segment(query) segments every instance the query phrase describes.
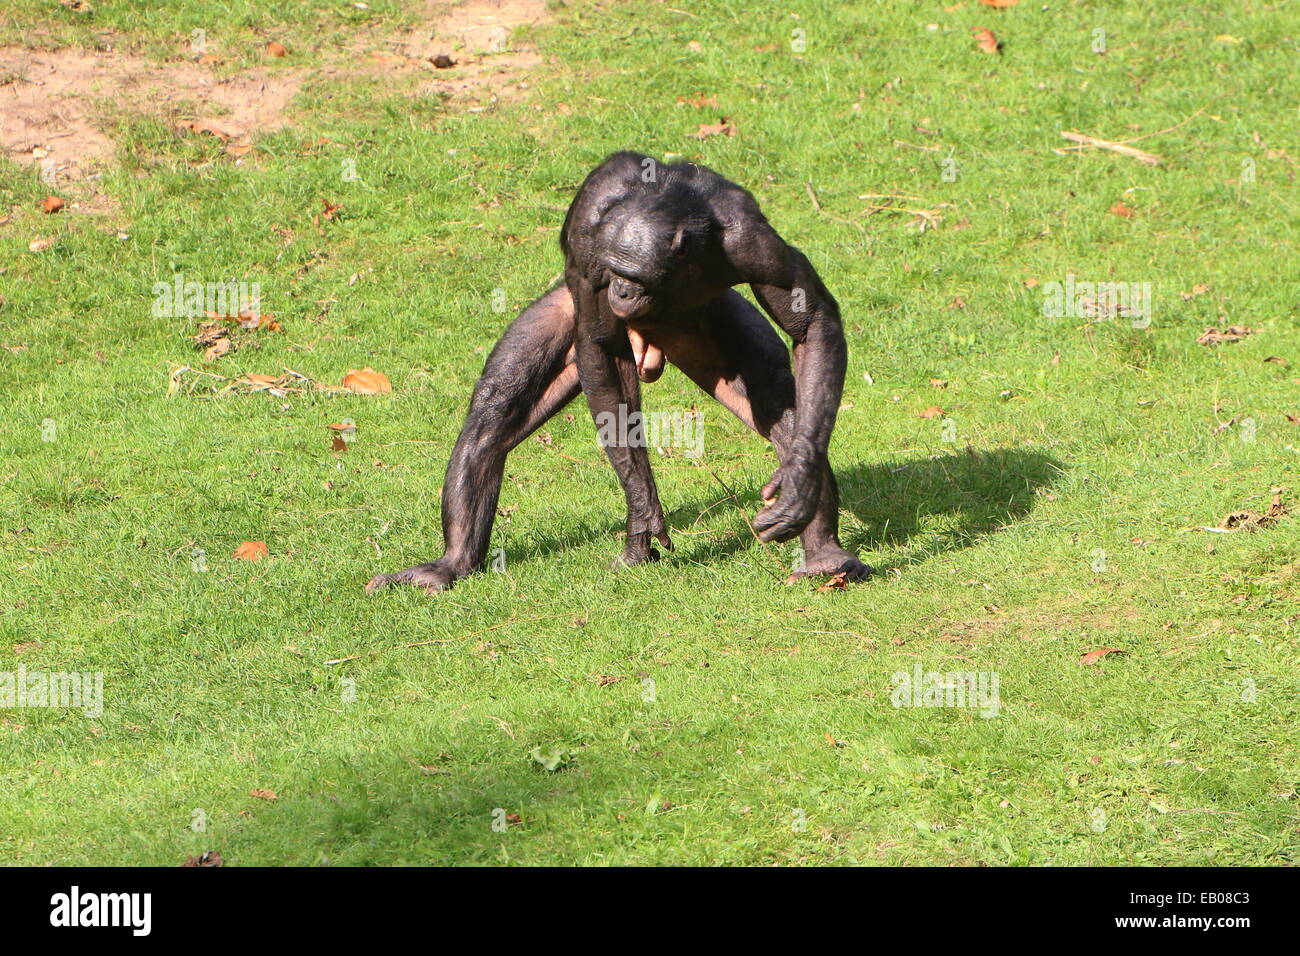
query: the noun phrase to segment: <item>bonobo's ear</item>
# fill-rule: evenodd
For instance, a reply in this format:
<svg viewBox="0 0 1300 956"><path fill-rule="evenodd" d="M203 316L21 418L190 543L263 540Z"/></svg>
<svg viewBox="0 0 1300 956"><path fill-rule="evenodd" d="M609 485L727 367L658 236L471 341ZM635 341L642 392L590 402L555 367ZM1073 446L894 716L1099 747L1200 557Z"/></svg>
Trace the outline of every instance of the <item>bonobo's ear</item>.
<svg viewBox="0 0 1300 956"><path fill-rule="evenodd" d="M670 245L670 250L674 256L681 258L686 256L689 251L689 235L686 230L685 226L679 226L672 239Z"/></svg>

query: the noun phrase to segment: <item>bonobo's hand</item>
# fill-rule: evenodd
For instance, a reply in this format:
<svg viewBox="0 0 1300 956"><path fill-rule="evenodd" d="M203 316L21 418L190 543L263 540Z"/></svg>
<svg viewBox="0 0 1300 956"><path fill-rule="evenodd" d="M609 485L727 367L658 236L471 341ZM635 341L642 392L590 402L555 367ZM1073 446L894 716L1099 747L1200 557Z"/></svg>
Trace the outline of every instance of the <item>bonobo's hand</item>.
<svg viewBox="0 0 1300 956"><path fill-rule="evenodd" d="M819 502L821 489L821 469L815 460L804 457L794 457L776 470L761 492L762 499L768 503L754 518L753 527L762 542L785 541L798 536L813 518Z"/></svg>
<svg viewBox="0 0 1300 956"><path fill-rule="evenodd" d="M630 526L623 553L614 561L614 567L625 566L633 566L644 563L658 561L660 557L659 552L649 543L653 536L668 550L674 550L674 546L669 535L661 513L658 513L647 521L634 521Z"/></svg>

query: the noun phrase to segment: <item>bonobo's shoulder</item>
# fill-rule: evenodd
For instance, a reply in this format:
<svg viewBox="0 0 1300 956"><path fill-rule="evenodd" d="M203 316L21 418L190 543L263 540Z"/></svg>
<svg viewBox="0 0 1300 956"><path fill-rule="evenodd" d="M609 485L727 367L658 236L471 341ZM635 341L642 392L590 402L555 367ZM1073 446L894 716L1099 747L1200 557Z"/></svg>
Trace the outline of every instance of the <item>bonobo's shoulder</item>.
<svg viewBox="0 0 1300 956"><path fill-rule="evenodd" d="M675 163L666 166L665 180L669 186L679 184L689 189L706 202L715 221L726 231L767 223L758 203L747 189L706 166L692 163Z"/></svg>

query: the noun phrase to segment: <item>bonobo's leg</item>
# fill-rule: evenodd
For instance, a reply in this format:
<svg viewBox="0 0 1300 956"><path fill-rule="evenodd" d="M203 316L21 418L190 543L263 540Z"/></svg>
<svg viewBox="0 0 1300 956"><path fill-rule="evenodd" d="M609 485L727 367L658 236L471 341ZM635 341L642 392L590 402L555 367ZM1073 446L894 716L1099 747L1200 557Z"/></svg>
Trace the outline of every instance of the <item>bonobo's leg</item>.
<svg viewBox="0 0 1300 956"><path fill-rule="evenodd" d="M784 463L795 434L796 394L789 349L766 317L734 290L729 290L713 302L705 319L697 326L655 337L669 361L683 370L697 384L774 445L779 459ZM858 581L870 575L871 569L842 547L838 539L838 488L828 460L823 465L821 492L816 514L800 535L806 564L795 576L845 573L849 580Z"/></svg>
<svg viewBox="0 0 1300 956"><path fill-rule="evenodd" d="M534 302L508 328L491 353L473 392L470 410L450 458L442 492L442 523L445 551L441 558L397 573L376 575L367 586L368 592L394 583L409 583L433 591L441 591L481 567L487 551L507 454L579 393L579 385L573 350L574 312L569 290L561 286Z"/></svg>
<svg viewBox="0 0 1300 956"><path fill-rule="evenodd" d="M625 494L627 515L625 547L617 562L632 565L657 560L660 554L650 544L652 537L672 550L645 443L631 445L617 429L610 436L608 423L630 422L641 410L640 385L637 368L625 327L610 316L605 295L596 293L585 279L577 275L569 275L569 285L582 300L576 303L575 354L581 386L598 429L616 440L603 443L605 452L617 474Z"/></svg>

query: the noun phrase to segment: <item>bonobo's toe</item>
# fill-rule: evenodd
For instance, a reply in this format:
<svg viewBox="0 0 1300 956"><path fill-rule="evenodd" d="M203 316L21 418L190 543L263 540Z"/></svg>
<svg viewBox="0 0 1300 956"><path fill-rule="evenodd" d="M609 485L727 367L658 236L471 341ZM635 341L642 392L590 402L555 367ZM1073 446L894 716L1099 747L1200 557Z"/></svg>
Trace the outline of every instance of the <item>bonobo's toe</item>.
<svg viewBox="0 0 1300 956"><path fill-rule="evenodd" d="M829 548L807 557L804 566L790 575L791 581L806 577L844 575L845 582L857 582L865 580L873 573L873 569L861 561L856 555L839 548Z"/></svg>
<svg viewBox="0 0 1300 956"><path fill-rule="evenodd" d="M656 562L660 560L660 554L657 549L652 547L644 549L625 549L612 563L611 567L616 570L623 567L630 567L651 562Z"/></svg>
<svg viewBox="0 0 1300 956"><path fill-rule="evenodd" d="M453 586L456 577L450 572L436 563L426 563L395 573L375 575L366 586L367 593L373 593L380 589L396 584L408 584L422 588L430 593L446 590Z"/></svg>

